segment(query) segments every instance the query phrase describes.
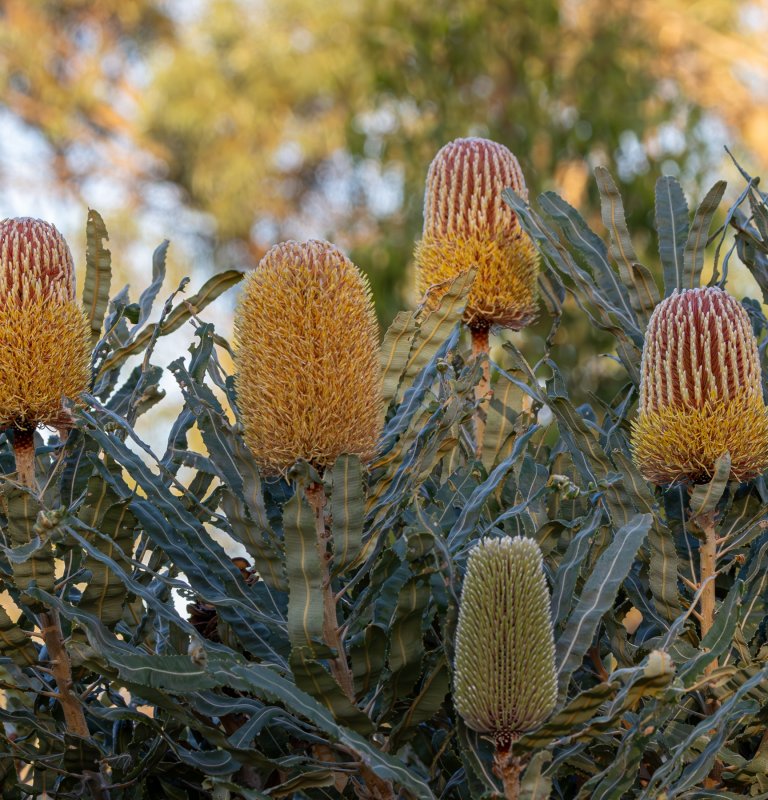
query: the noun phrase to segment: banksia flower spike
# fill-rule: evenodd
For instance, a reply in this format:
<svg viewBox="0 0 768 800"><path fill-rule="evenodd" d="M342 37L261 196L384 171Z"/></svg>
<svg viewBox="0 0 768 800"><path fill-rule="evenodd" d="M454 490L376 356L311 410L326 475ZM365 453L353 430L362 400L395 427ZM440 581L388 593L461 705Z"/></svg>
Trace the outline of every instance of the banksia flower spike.
<svg viewBox="0 0 768 800"><path fill-rule="evenodd" d="M52 224L32 218L16 218L0 221L0 426L16 426L17 462L21 453L31 456L33 429L40 424L53 424L62 421L62 402L64 398L75 399L87 388L90 377L90 332L82 309L75 299L75 280L73 260L66 241ZM27 473L34 463L26 465L24 479L27 483L35 477Z"/></svg>
<svg viewBox="0 0 768 800"><path fill-rule="evenodd" d="M312 240L303 243L285 242L271 248L254 271L248 276L235 320L238 403L243 421L245 440L261 469L268 474L285 473L301 458L321 472L343 454L360 456L364 462L374 456L383 420L379 340L370 289L366 278L337 248L327 242ZM346 696L354 703L354 685L338 623L335 594L329 569L331 543L324 512L327 501L322 482L312 482L303 489L314 515L317 547L323 591L323 641L337 656L329 660L332 675Z"/></svg>
<svg viewBox="0 0 768 800"><path fill-rule="evenodd" d="M527 190L519 164L514 155L503 145L481 138L456 139L438 152L429 168L425 192L423 237L416 247L419 292L425 293L430 287L446 282L473 267L478 269L467 303L464 320L471 329L486 330L493 325L519 330L535 318L537 310L537 256L531 238L523 232L515 214L502 198L501 192L508 187L527 199Z"/></svg>
<svg viewBox="0 0 768 800"><path fill-rule="evenodd" d="M760 366L756 342L747 313L737 301L719 288L710 287L676 291L657 306L649 322L643 352L639 415L633 424L632 441L634 460L646 479L658 485L676 482L702 483L711 479L716 461L727 450L731 458L731 478L742 481L757 477L768 465L768 411L763 401Z"/></svg>
<svg viewBox="0 0 768 800"><path fill-rule="evenodd" d="M286 242L272 247L247 279L235 321L237 341L238 401L242 416L246 440L258 464L267 473L284 473L301 457L320 470L330 466L340 454L355 454L368 461L374 454L383 419L377 324L368 282L352 262L330 243L312 240L304 243Z"/></svg>
<svg viewBox="0 0 768 800"><path fill-rule="evenodd" d="M506 753L515 739L522 733L543 723L553 711L557 696L557 682L553 629L550 613L550 598L543 570L541 551L532 539L503 537L481 540L470 552L461 598L457 631L454 671L455 702L458 712L471 729L493 737L499 752Z"/></svg>
<svg viewBox="0 0 768 800"><path fill-rule="evenodd" d="M527 200L527 189L517 158L503 145L481 138L465 138L450 142L437 153L429 168L425 190L423 235L415 250L419 291L423 294L429 290L427 305L437 304L452 279L471 268L477 269L464 314L464 320L472 333L472 349L475 356L489 352L489 330L492 326L520 330L535 318L537 311L538 258L530 237L523 231L515 214L502 198L502 190L510 188ZM481 456L484 431L484 413L482 407L476 417L476 453ZM489 371L487 365L476 391L478 401L485 400L489 387Z"/></svg>
<svg viewBox="0 0 768 800"><path fill-rule="evenodd" d="M19 479L26 486L36 488L34 458L34 428L40 424L65 424L68 416L63 408L63 399L75 400L89 385L91 342L90 329L82 309L75 299L75 275L71 252L60 232L50 223L29 217L0 220L0 427L15 426L14 448ZM80 737L90 736L79 698L72 691L71 665L56 610L40 612L39 622L68 731Z"/></svg>

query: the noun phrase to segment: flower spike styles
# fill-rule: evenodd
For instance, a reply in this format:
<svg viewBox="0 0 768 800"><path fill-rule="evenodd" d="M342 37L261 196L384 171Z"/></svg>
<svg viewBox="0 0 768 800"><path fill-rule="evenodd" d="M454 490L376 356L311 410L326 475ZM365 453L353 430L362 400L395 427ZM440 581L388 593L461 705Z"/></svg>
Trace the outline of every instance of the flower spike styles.
<svg viewBox="0 0 768 800"><path fill-rule="evenodd" d="M458 712L471 729L494 737L498 751L505 752L520 734L536 727L547 719L554 709L557 697L557 678L555 666L555 651L549 592L543 570L541 551L532 539L506 537L482 540L470 551L459 609L454 670L455 701Z"/></svg>
<svg viewBox="0 0 768 800"><path fill-rule="evenodd" d="M67 398L74 400L88 387L90 376L90 331L82 309L75 299L75 278L72 257L66 241L52 224L32 218L16 218L0 221L0 426L14 426L28 433L39 424L55 424L62 420L62 399Z"/></svg>
<svg viewBox="0 0 768 800"><path fill-rule="evenodd" d="M432 287L445 282L476 266L477 272L464 315L464 322L473 330L486 330L493 325L518 331L536 318L538 262L536 251L530 237L524 233L515 214L502 198L502 191L508 187L527 199L527 191L519 163L513 154L503 145L481 138L456 139L438 152L429 168L425 192L423 236L415 251L419 292L423 293ZM439 291L432 290L428 302L433 303L439 300Z"/></svg>
<svg viewBox="0 0 768 800"><path fill-rule="evenodd" d="M342 252L327 242L312 240L304 243L284 242L273 247L246 280L236 319L238 401L245 431L245 439L261 469L268 474L285 473L300 457L322 471L343 454L359 455L364 462L374 456L383 419L379 342L377 325L368 280Z"/></svg>
<svg viewBox="0 0 768 800"><path fill-rule="evenodd" d="M643 351L639 414L632 427L632 447L635 463L646 479L660 486L676 482L704 483L711 479L716 461L727 450L731 455L731 479L743 481L757 477L768 465L768 411L763 400L760 367L757 345L747 313L735 299L719 288L707 287L674 292L656 307L649 322Z"/></svg>

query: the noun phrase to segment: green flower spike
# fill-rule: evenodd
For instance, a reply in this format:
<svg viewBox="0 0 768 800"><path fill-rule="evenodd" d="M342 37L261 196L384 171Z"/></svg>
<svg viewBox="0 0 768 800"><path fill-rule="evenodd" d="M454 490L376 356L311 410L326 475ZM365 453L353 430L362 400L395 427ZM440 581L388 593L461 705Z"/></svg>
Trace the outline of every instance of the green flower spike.
<svg viewBox="0 0 768 800"><path fill-rule="evenodd" d="M506 753L518 735L543 723L553 711L557 696L554 637L550 611L550 598L538 545L532 539L504 537L481 540L470 552L460 605L456 642L454 674L456 708L470 729L494 737L498 753Z"/></svg>

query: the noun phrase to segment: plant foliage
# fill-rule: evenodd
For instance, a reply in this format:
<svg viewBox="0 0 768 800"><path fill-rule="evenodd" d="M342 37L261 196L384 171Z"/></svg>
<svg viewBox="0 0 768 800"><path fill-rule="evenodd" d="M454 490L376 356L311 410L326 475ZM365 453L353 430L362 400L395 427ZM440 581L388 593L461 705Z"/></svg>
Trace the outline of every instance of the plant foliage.
<svg viewBox="0 0 768 800"><path fill-rule="evenodd" d="M660 489L646 483L634 467L629 445L645 326L656 303L674 289L701 285L707 243L714 246L713 284L724 285L733 251L724 251L729 226L735 230L735 252L755 277L768 302L768 205L753 178L714 235L709 232L725 186L718 182L691 217L681 187L669 177L657 183L656 221L663 285L637 259L616 186L607 171L597 170L606 242L558 195L545 192L532 207L511 192L505 196L542 255L541 294L552 320L552 335L524 353L508 341L493 365L482 454L476 456L472 422L484 356L473 358L460 325L473 275L457 278L435 308L400 313L383 338L382 367L387 414L376 460L366 467L356 456L342 456L322 476L300 461L283 477L262 477L244 443L228 344L204 319L205 307L242 278L239 272L218 273L190 296L185 281L169 295L155 322L148 321L165 285L165 242L154 253L151 285L134 301L125 289L110 297L110 258L102 219L89 215L85 299L94 339L91 388L68 436L36 435L37 490L16 482L11 432L0 438L3 610L0 614L0 781L3 797L184 798L491 798L503 791L493 763L493 743L465 727L450 695L458 603L468 552L479 537L524 536L536 540L543 554L555 633L558 696L555 713L512 745L521 768L521 798L693 798L766 797L768 677L767 489L763 478L741 485L728 482L729 462L704 486ZM611 334L626 384L612 402L575 407L552 345L564 304L572 301L595 326ZM136 421L164 398L154 352L158 340L189 322L189 350L168 366L184 400L160 453L136 433ZM75 694L88 722L89 736L75 735L66 724L39 631L50 613L61 619ZM323 629L324 580L316 549L317 519L305 490L320 485L327 499L321 522L333 545L328 574L338 617L339 649L330 648ZM703 636L697 617L701 592L697 559L704 519L716 520L718 541L714 624ZM746 299L766 375L767 326L760 300ZM344 691L333 669L343 659L351 675L351 691Z"/></svg>

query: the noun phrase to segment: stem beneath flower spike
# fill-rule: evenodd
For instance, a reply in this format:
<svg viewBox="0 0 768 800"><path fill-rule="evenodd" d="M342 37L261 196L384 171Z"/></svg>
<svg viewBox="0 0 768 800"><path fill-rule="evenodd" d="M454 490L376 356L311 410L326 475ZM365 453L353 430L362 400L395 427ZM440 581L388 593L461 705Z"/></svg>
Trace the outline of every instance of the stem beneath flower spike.
<svg viewBox="0 0 768 800"><path fill-rule="evenodd" d="M502 781L504 792L503 796L505 800L518 800L520 795L520 778L525 766L525 762L523 758L511 755L510 750L499 746L497 742L497 747L494 756L494 772Z"/></svg>
<svg viewBox="0 0 768 800"><path fill-rule="evenodd" d="M482 456L490 383L490 363L487 356L483 364L483 370L481 378L475 388L475 398L478 403L474 419L476 455L479 460ZM472 353L475 360L483 354L488 355L489 349L489 330L486 326L482 328L471 328Z"/></svg>
<svg viewBox="0 0 768 800"><path fill-rule="evenodd" d="M36 490L35 469L34 427L25 427L23 428L17 428L14 433L14 451L19 482L25 486Z"/></svg>
<svg viewBox="0 0 768 800"><path fill-rule="evenodd" d="M699 552L700 564L700 579L699 586L703 587L700 599L700 614L701 638L705 636L713 626L715 610L715 600L717 537L714 514L710 513L696 517L696 523L704 535L704 540L700 542ZM705 674L710 674L717 666L717 662L713 661L705 668Z"/></svg>
<svg viewBox="0 0 768 800"><path fill-rule="evenodd" d="M39 624L58 691L57 697L62 707L68 732L78 736L88 738L89 731L82 707L72 688L73 683L70 659L65 646L60 622L57 612L53 609L47 609L39 614ZM34 426L15 430L14 449L19 482L36 492L38 489L35 476Z"/></svg>
<svg viewBox="0 0 768 800"><path fill-rule="evenodd" d="M327 528L325 520L324 509L327 501L324 488L321 483L311 483L305 490L305 495L314 514L316 535L316 544L321 566L321 575L323 598L323 640L326 645L337 653L336 658L330 660L331 673L339 686L350 701L354 702L354 687L352 674L348 664L339 631L336 606L336 599L331 580L330 569L331 554L329 547L330 533Z"/></svg>

